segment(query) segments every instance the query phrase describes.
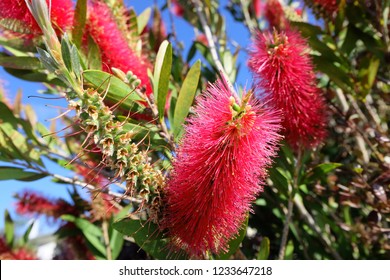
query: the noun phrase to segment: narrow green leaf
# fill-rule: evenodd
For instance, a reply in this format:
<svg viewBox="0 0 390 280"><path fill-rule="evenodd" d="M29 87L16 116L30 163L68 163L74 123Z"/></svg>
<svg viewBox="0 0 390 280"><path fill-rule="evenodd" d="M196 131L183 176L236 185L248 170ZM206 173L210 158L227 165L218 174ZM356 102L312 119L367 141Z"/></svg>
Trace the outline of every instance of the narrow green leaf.
<svg viewBox="0 0 390 280"><path fill-rule="evenodd" d="M100 237L103 236L102 230L98 227L92 223L85 219L79 218L71 215L65 214L67 215L62 215L61 218L62 219L66 221L72 222L84 233L88 233L94 236Z"/></svg>
<svg viewBox="0 0 390 280"><path fill-rule="evenodd" d="M0 180L14 180L27 181L31 181L40 179L44 177L46 177L46 175L41 174L32 172L24 171L23 169L15 167L0 166Z"/></svg>
<svg viewBox="0 0 390 280"><path fill-rule="evenodd" d="M61 218L62 219L66 221L72 222L81 230L85 237L95 249L105 257L106 257L106 251L104 246L102 242L102 238L103 234L101 229L92 223L85 219L80 218L72 216L73 215L62 215Z"/></svg>
<svg viewBox="0 0 390 280"><path fill-rule="evenodd" d="M64 62L67 69L71 72L72 72L71 52L68 38L66 32L63 39L62 37L61 44L61 48L62 58Z"/></svg>
<svg viewBox="0 0 390 280"><path fill-rule="evenodd" d="M156 240L157 239L161 239L163 236L158 227L155 223L138 220L126 218L114 222L113 227L115 229L121 233L127 236L131 236L136 239L138 245L138 242L142 244L146 241Z"/></svg>
<svg viewBox="0 0 390 280"><path fill-rule="evenodd" d="M304 37L310 37L319 35L324 33L323 32L322 29L318 26L314 25L304 22L296 22L292 21L291 24L299 29Z"/></svg>
<svg viewBox="0 0 390 280"><path fill-rule="evenodd" d="M287 244L285 252L285 258L283 259L288 260L292 260L293 258L294 248L294 244L292 240L290 240Z"/></svg>
<svg viewBox="0 0 390 280"><path fill-rule="evenodd" d="M78 51L75 45L74 44L71 48L71 63L73 71L78 78L81 77L81 69L80 58L78 52Z"/></svg>
<svg viewBox="0 0 390 280"><path fill-rule="evenodd" d="M34 225L34 222L32 222L28 227L23 235L22 241L22 245L28 244L27 243L29 239L29 236Z"/></svg>
<svg viewBox="0 0 390 280"><path fill-rule="evenodd" d="M4 218L5 222L5 236L7 245L12 248L13 246L14 241L15 237L15 226L13 221L8 211L9 210L5 210L5 214ZM1 171L0 173L1 175Z"/></svg>
<svg viewBox="0 0 390 280"><path fill-rule="evenodd" d="M171 72L172 62L172 47L170 43L165 40L160 46L159 50L157 54L155 67L154 72L154 92L156 96L158 110L160 119L162 119L164 115L164 111L166 102L166 97L168 92L169 80Z"/></svg>
<svg viewBox="0 0 390 280"><path fill-rule="evenodd" d="M74 23L72 33L72 40L78 48L81 46L82 38L85 29L84 28L86 23L87 13L87 0L77 0L77 3L75 8L74 17Z"/></svg>
<svg viewBox="0 0 390 280"><path fill-rule="evenodd" d="M110 246L112 254L112 259L117 259L121 251L123 246L124 240L123 234L113 229L112 234L110 237Z"/></svg>
<svg viewBox="0 0 390 280"><path fill-rule="evenodd" d="M138 34L141 34L143 31L145 27L149 21L151 14L151 8L149 7L145 9L137 18Z"/></svg>
<svg viewBox="0 0 390 280"><path fill-rule="evenodd" d="M89 69L94 69L98 70L102 69L102 61L101 54L100 50L98 46L91 36L88 36L88 52L87 56L88 66Z"/></svg>
<svg viewBox="0 0 390 280"><path fill-rule="evenodd" d="M318 176L322 176L327 174L337 168L343 165L344 164L338 163L323 163L318 165L311 171Z"/></svg>
<svg viewBox="0 0 390 280"><path fill-rule="evenodd" d="M25 70L31 70L42 69L42 65L38 58L34 57L26 56L22 57L6 56L0 56L0 65L7 68Z"/></svg>
<svg viewBox="0 0 390 280"><path fill-rule="evenodd" d="M120 79L112 75L102 71L96 70L87 70L83 72L83 76L85 80L101 92L106 91L108 86L108 92L106 96L107 99L112 102L122 102L121 107L125 109L129 109L135 110L140 108L138 107L144 107L144 105L138 102L137 104L133 103L136 101L144 101L136 92Z"/></svg>
<svg viewBox="0 0 390 280"><path fill-rule="evenodd" d="M264 237L261 242L259 251L257 255L257 260L267 260L269 258L270 248L270 241L268 237Z"/></svg>
<svg viewBox="0 0 390 280"><path fill-rule="evenodd" d="M58 68L58 64L57 63L51 56L48 52L38 47L37 50L39 55L39 59L45 68L51 72L55 72Z"/></svg>
<svg viewBox="0 0 390 280"><path fill-rule="evenodd" d="M230 240L228 248L228 252L218 255L215 259L220 260L227 260L239 249L240 245L244 238L245 238L248 225L249 217L249 215L247 215L247 217L243 223L240 230L236 236L231 240Z"/></svg>
<svg viewBox="0 0 390 280"><path fill-rule="evenodd" d="M175 136L179 136L182 129L182 126L189 112L191 106L193 102L198 85L201 69L201 62L198 60L191 68L186 77L180 90L175 109L174 114L173 130Z"/></svg>

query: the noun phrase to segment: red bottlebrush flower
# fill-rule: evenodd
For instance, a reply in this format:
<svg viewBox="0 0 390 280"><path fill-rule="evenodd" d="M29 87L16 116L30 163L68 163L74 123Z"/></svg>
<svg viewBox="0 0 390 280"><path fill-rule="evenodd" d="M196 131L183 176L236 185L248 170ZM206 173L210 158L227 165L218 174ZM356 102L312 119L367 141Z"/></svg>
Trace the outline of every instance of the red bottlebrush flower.
<svg viewBox="0 0 390 280"><path fill-rule="evenodd" d="M126 40L123 36L112 16L111 11L107 5L101 2L92 2L88 7L89 16L88 31L91 36L99 47L102 55L102 62L110 69L104 69L109 71L112 66L125 72L132 71L141 81L145 88L148 95L152 94L152 89L147 72L147 69L151 67L150 63L143 57L138 56L129 46Z"/></svg>
<svg viewBox="0 0 390 280"><path fill-rule="evenodd" d="M165 191L166 206L164 213L163 227L168 229L173 245L186 251L192 256L201 257L208 251L217 254L228 249L227 243L238 231L250 208L250 203L263 188L258 184L266 177L266 168L271 162L270 157L275 154L276 144L279 139L277 132L279 128L278 115L273 112L266 112L252 98L252 93L247 93L241 101L234 97L228 87L226 81L218 81L214 84L210 85L203 96L198 97L194 116L188 119L186 133L178 150L177 157L173 164L174 168Z"/></svg>
<svg viewBox="0 0 390 280"><path fill-rule="evenodd" d="M184 14L184 9L181 5L177 0L172 0L171 3L171 7L170 9L172 13L178 17L182 17Z"/></svg>
<svg viewBox="0 0 390 280"><path fill-rule="evenodd" d="M284 119L283 124L286 141L295 149L302 146L307 148L317 146L326 137L326 106L322 97L315 83L315 77L312 64L308 54L308 47L305 41L297 31L287 30L286 32L280 33L275 32L272 34L269 32L263 34L258 33L251 51L249 62L249 67L257 79L259 88L262 92L264 99L284 114Z"/></svg>
<svg viewBox="0 0 390 280"><path fill-rule="evenodd" d="M338 11L338 5L337 0L310 0L312 1L307 0L306 2L310 2L307 4L312 5L314 5L314 10L317 11L317 15L319 13L326 12L324 13L331 16Z"/></svg>
<svg viewBox="0 0 390 280"><path fill-rule="evenodd" d="M0 260L36 260L37 258L34 254L25 248L21 247L23 248L12 249L8 246L4 238L5 237L0 237Z"/></svg>
<svg viewBox="0 0 390 280"><path fill-rule="evenodd" d="M0 3L0 18L17 20L25 26L22 27L27 28L30 34L38 35L43 34L39 27L34 18L30 12L24 0L2 0ZM73 4L72 0L51 0L51 18L54 28L59 31L64 30L72 26L73 22ZM50 2L47 0L48 4Z"/></svg>
<svg viewBox="0 0 390 280"><path fill-rule="evenodd" d="M265 5L264 12L265 17L267 20L269 24L269 28L271 31L274 27L278 30L284 30L288 26L288 22L286 17L284 11L283 7L279 0L268 0Z"/></svg>
<svg viewBox="0 0 390 280"><path fill-rule="evenodd" d="M261 0L253 0L253 7L256 17L256 18L260 18L262 13L263 8L263 4Z"/></svg>
<svg viewBox="0 0 390 280"><path fill-rule="evenodd" d="M17 197L16 210L19 214L24 215L45 215L49 217L58 218L64 214L77 214L77 210L71 205L67 202L61 199L54 201L50 201L49 199L32 192L26 191Z"/></svg>

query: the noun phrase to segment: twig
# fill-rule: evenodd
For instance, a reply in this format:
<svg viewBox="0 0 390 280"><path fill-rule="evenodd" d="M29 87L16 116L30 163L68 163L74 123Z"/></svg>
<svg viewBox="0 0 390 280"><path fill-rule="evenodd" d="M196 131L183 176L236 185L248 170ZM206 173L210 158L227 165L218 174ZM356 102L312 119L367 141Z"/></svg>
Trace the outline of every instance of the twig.
<svg viewBox="0 0 390 280"><path fill-rule="evenodd" d="M107 260L112 260L112 254L110 246L110 242L108 232L108 224L106 219L104 217L102 224L103 237L105 245L106 253Z"/></svg>
<svg viewBox="0 0 390 280"><path fill-rule="evenodd" d="M280 260L284 259L285 255L286 246L289 232L289 228L293 211L293 207L294 203L293 203L296 190L298 189L298 179L300 170L302 163L302 155L303 151L301 147L298 151L297 159L295 168L294 170L292 186L290 184L289 187L289 192L288 207L285 222L283 228L281 241L278 258Z"/></svg>
<svg viewBox="0 0 390 280"><path fill-rule="evenodd" d="M234 93L237 97L237 94L232 85L229 79L229 77L222 64L215 44L211 30L208 24L204 14L203 14L201 2L198 0L192 0L193 5L194 4L196 12L198 16L204 32L208 43L210 52L213 60L217 69L224 78L228 84L229 87L232 93Z"/></svg>
<svg viewBox="0 0 390 280"><path fill-rule="evenodd" d="M90 184L77 180L73 178L70 178L57 174L46 173L46 174L63 182L80 186L84 187L91 191L97 191L98 189L94 186ZM122 200L128 200L132 202L140 204L141 202L142 204L142 200L131 197L124 194L118 193L108 190L107 191L101 190L101 191L106 193L111 196L119 198Z"/></svg>
<svg viewBox="0 0 390 280"><path fill-rule="evenodd" d="M253 35L255 34L255 30L258 28L253 24L253 21L250 16L248 12L248 6L243 2L245 2L244 0L240 0L241 5L245 21L245 25L249 28L248 29L252 36Z"/></svg>
<svg viewBox="0 0 390 280"><path fill-rule="evenodd" d="M313 218L307 210L303 204L301 200L299 200L297 196L294 199L294 204L308 225L318 236L321 242L329 251L335 259L340 260L342 259L338 252L334 250L331 244L331 241L326 237L318 226L315 222Z"/></svg>

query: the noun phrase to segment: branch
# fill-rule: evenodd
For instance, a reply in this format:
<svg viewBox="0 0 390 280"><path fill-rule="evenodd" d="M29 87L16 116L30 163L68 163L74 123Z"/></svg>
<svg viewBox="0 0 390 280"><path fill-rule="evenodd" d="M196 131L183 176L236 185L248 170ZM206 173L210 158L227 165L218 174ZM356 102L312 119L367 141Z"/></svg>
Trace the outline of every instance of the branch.
<svg viewBox="0 0 390 280"><path fill-rule="evenodd" d="M198 0L191 0L194 5L201 24L208 42L210 52L213 60L217 69L223 77L227 82L229 87L233 94L237 95L237 94L232 85L229 79L229 77L219 57L215 43L213 37L211 30L208 24L204 14L203 14L201 2Z"/></svg>

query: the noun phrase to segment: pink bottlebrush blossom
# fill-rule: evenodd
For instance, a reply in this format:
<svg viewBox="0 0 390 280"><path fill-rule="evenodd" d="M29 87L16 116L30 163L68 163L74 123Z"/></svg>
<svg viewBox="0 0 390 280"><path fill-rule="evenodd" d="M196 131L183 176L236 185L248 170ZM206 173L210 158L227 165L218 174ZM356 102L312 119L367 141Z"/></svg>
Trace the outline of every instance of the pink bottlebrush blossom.
<svg viewBox="0 0 390 280"><path fill-rule="evenodd" d="M28 9L25 0L0 0L0 18L9 19L14 19L20 21L24 26L32 35L38 35L43 34L39 27L34 18ZM62 31L67 29L71 27L73 23L73 4L72 0L51 0L51 18L54 28L58 31ZM48 4L50 2L47 0Z"/></svg>
<svg viewBox="0 0 390 280"><path fill-rule="evenodd" d="M102 55L102 62L109 68L104 70L110 71L111 67L115 67L125 72L132 71L141 81L145 88L147 94L150 95L152 92L152 88L148 78L147 69L151 68L151 64L143 57L139 57L129 46L126 40L123 36L116 23L108 6L101 2L91 2L88 7L89 16L88 31L91 36L99 47Z"/></svg>
<svg viewBox="0 0 390 280"><path fill-rule="evenodd" d="M265 5L264 10L264 15L267 20L269 24L269 28L271 31L274 27L278 30L283 30L288 26L288 22L286 17L284 11L283 7L279 0L268 0Z"/></svg>
<svg viewBox="0 0 390 280"><path fill-rule="evenodd" d="M308 52L308 47L305 41L297 31L288 30L285 32L279 33L275 32L272 34L269 32L262 34L259 32L256 37L250 54L249 67L257 79L259 89L262 91L264 99L284 114L284 119L283 124L286 141L295 149L302 146L307 148L316 146L323 141L326 135L326 106L318 88L316 86L316 81L311 61Z"/></svg>
<svg viewBox="0 0 390 280"><path fill-rule="evenodd" d="M253 0L253 7L256 17L256 18L260 18L263 10L264 9L264 5L261 0Z"/></svg>
<svg viewBox="0 0 390 280"><path fill-rule="evenodd" d="M16 197L18 200L16 204L16 212L22 215L45 215L51 217L55 219L59 217L64 214L77 214L77 209L64 200L60 199L55 201L52 201L42 196L30 191L26 191Z"/></svg>
<svg viewBox="0 0 390 280"><path fill-rule="evenodd" d="M278 115L274 112L267 112L254 101L251 93L245 94L242 100L234 97L227 85L226 81L218 81L214 84L210 85L203 95L197 98L197 105L195 109L195 115L189 118L186 133L178 150L176 159L173 164L173 170L166 188L166 206L163 225L169 232L173 245L186 251L193 257L202 257L207 251L217 254L228 249L227 243L237 232L251 207L250 203L262 189L260 184L266 175L266 168L271 162L270 157L275 154L276 144L280 137L276 132L279 128Z"/></svg>
<svg viewBox="0 0 390 280"><path fill-rule="evenodd" d="M172 0L171 3L171 7L170 9L172 13L178 17L182 17L184 14L184 9L180 3L176 0Z"/></svg>
<svg viewBox="0 0 390 280"><path fill-rule="evenodd" d="M338 11L338 5L337 0L312 0L307 2L311 2L320 9L318 10L324 10L326 14L331 15Z"/></svg>
<svg viewBox="0 0 390 280"><path fill-rule="evenodd" d="M37 258L34 254L27 249L23 247L13 249L8 246L6 242L4 237L0 237L0 260L36 260Z"/></svg>

